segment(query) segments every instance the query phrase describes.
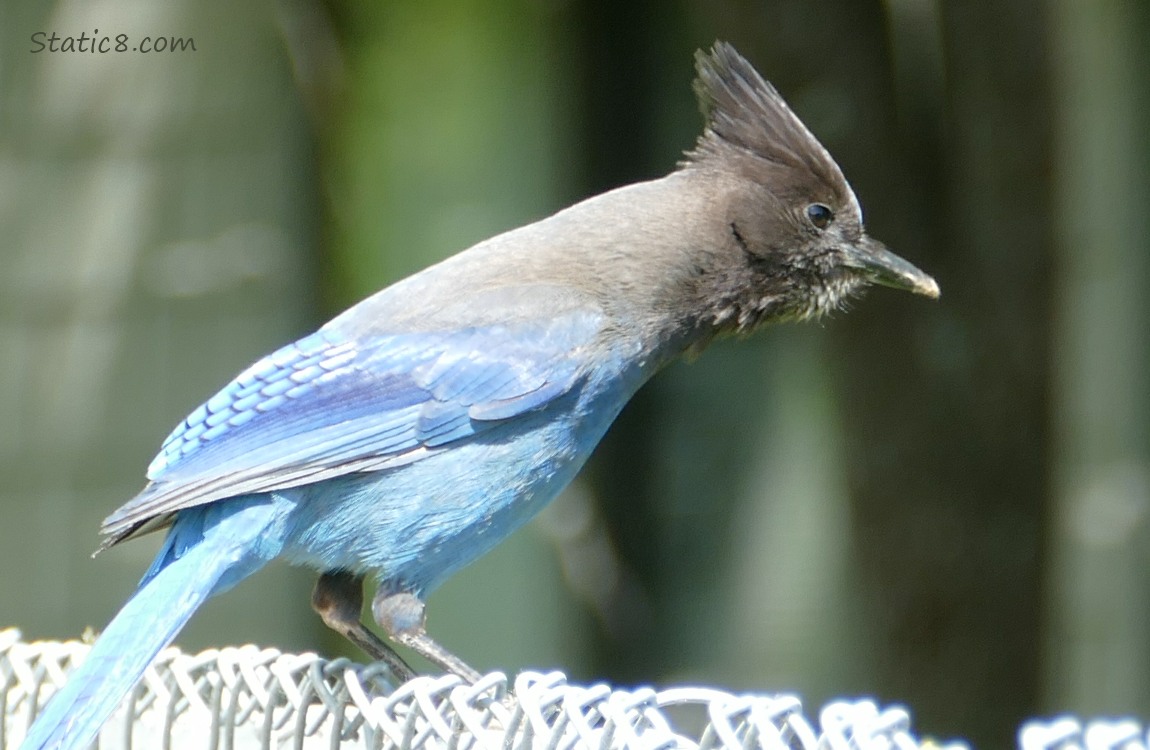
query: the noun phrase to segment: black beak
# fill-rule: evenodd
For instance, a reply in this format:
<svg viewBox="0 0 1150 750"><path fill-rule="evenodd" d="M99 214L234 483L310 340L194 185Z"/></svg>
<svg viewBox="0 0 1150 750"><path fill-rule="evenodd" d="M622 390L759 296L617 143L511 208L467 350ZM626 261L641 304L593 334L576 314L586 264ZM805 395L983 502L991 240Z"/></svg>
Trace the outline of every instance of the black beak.
<svg viewBox="0 0 1150 750"><path fill-rule="evenodd" d="M907 261L893 253L880 242L865 235L858 243L844 248L844 266L860 270L865 277L873 283L907 291L933 298L938 298L940 294L939 286L934 279Z"/></svg>

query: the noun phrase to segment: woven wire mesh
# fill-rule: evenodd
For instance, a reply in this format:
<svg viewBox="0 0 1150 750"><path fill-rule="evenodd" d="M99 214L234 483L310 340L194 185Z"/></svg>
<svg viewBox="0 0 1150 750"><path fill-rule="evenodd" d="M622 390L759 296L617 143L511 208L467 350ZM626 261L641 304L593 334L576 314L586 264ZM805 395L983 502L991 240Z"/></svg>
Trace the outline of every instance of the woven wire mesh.
<svg viewBox="0 0 1150 750"><path fill-rule="evenodd" d="M1150 746L1150 731L1139 722L1131 719L1108 719L1085 722L1073 717L1064 717L1044 722L1034 721L1024 725L1019 734L1019 743L1021 750L1147 750Z"/></svg>
<svg viewBox="0 0 1150 750"><path fill-rule="evenodd" d="M456 676L420 677L396 687L385 667L247 646L186 654L175 648L164 650L101 733L99 748L420 748L515 750L522 748L658 750L740 748L779 750L957 750L965 745L919 740L912 734L909 713L900 707L881 708L868 700L831 702L820 712L817 724L808 720L798 699L788 695L738 694L702 687L615 689L605 684L571 685L561 673L524 672L512 680L499 673L488 674L475 685L465 685ZM79 641L25 643L17 630L0 631L0 696L4 711L0 729L0 748L16 748L36 712L64 682L90 649ZM1145 729L1133 722L1081 724L1069 718L1045 724L1031 723L1019 734L1023 750L1146 750Z"/></svg>

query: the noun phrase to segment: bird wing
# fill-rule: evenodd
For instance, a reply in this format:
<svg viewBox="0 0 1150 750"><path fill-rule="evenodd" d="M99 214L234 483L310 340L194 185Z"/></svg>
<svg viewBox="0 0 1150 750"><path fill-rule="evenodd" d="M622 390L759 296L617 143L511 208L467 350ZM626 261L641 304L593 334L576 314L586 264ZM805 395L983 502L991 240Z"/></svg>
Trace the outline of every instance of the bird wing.
<svg viewBox="0 0 1150 750"><path fill-rule="evenodd" d="M350 473L380 470L410 463L509 419L544 406L572 390L583 376L584 350L603 328L603 315L596 310L578 309L549 318L455 330L351 336L330 325L259 360L186 418L167 438L146 474L151 481L140 494L103 521L104 549L123 539L167 525L175 511L232 496L290 488Z"/></svg>

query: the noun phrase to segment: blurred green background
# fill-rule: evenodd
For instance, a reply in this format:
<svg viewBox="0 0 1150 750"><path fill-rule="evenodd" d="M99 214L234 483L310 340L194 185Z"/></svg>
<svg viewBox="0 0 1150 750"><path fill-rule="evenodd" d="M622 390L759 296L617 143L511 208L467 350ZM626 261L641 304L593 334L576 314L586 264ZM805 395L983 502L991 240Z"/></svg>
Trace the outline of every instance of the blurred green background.
<svg viewBox="0 0 1150 750"><path fill-rule="evenodd" d="M160 441L182 417L247 364L376 289L472 243L610 187L667 173L701 128L690 86L693 50L727 38L773 81L841 163L865 206L870 232L938 278L940 303L877 289L848 315L717 344L697 362L664 371L626 410L581 478L543 517L430 597L430 632L480 669L561 668L575 679L657 684L693 681L739 690L799 692L811 711L831 696L869 694L910 707L919 731L1006 747L1022 718L1064 711L1150 718L1150 585L1146 580L1150 499L1150 365L1147 243L1150 190L1150 5L1138 0L1011 0L985 5L947 0L414 0L303 2L5 1L0 7L0 621L31 638L68 638L107 623L145 569L160 539L137 540L90 560L100 519L134 494ZM189 649L247 642L349 655L307 606L313 574L276 565L204 608L177 642ZM195 49L146 54L36 52L34 33L193 39Z"/></svg>

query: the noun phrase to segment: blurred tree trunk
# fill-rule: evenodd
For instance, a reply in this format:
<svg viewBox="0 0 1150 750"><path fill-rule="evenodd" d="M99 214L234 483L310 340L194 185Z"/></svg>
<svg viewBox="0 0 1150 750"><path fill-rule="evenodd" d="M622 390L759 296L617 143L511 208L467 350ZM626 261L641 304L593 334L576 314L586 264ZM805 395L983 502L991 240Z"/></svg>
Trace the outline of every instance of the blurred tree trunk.
<svg viewBox="0 0 1150 750"><path fill-rule="evenodd" d="M1052 561L1048 581L1050 619L1045 634L1045 697L1049 711L1144 715L1150 712L1150 642L1147 638L1150 599L1145 577L1150 555L1150 341L1147 336L1150 220L1146 207L1150 199L1150 66L1145 53L1150 24L1150 9L1145 2L1084 3L1060 0L1054 3L1053 38L1057 47L1057 221L1060 270L1055 351L1057 456Z"/></svg>
<svg viewBox="0 0 1150 750"><path fill-rule="evenodd" d="M922 6L909 2L889 2L897 87L892 93L881 83L859 97L874 116L866 154L843 152L848 171L860 182L879 169L900 184L888 192L863 193L872 232L934 274L943 289L940 303L908 310L906 301L876 294L841 326L836 349L850 368L840 377L854 515L853 540L860 588L873 632L868 650L879 693L910 702L921 732L959 732L979 747L1010 745L1019 723L1035 711L1039 688L1041 581L1049 483L1049 417L1053 203L1049 194L1053 117L1046 6L1038 0L1015 0L990 5L941 2L937 28L923 27ZM857 173L849 166L854 154L863 157L866 169ZM941 69L928 42L941 40Z"/></svg>

